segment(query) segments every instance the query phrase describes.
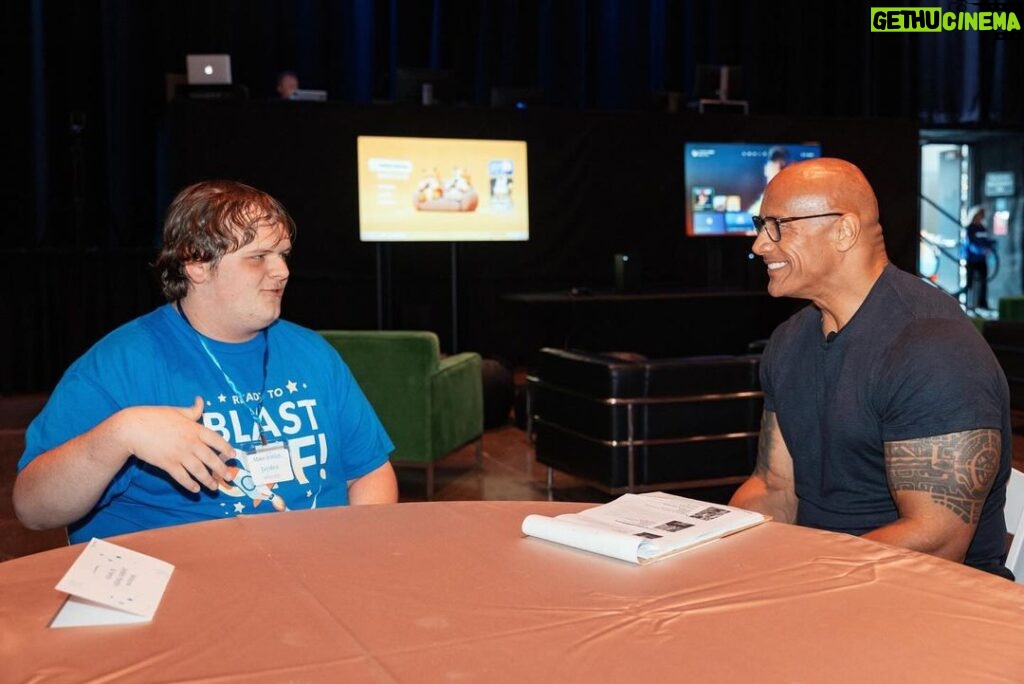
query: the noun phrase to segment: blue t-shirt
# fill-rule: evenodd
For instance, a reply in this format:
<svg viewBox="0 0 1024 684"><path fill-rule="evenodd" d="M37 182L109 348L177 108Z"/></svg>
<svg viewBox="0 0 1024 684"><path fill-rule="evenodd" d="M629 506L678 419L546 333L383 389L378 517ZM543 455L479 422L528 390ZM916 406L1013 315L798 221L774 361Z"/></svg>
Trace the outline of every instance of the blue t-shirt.
<svg viewBox="0 0 1024 684"><path fill-rule="evenodd" d="M198 395L206 402L202 422L238 449L248 451L261 442L253 414L258 408L263 434L269 443L279 443L288 450L291 479L272 485L254 486L240 458L227 462L241 471L217 491L187 492L162 470L131 456L111 482L90 514L68 527L71 542L176 524L286 509L293 510L348 504L347 481L369 473L385 463L394 446L357 383L335 350L315 332L280 320L248 342L231 344L203 337L210 354L201 346L199 334L168 304L113 331L73 364L64 375L42 412L29 426L19 470L41 454L89 430L122 408L149 405L188 407ZM265 348L267 361L266 385L262 380Z"/></svg>
<svg viewBox="0 0 1024 684"><path fill-rule="evenodd" d="M859 535L895 521L899 514L888 487L884 443L987 428L1001 430L1002 451L997 473L965 560L966 564L1002 575L1006 530L1002 514L1013 449L1006 378L989 347L952 298L915 277L888 265L852 319L830 342L822 335L820 310L808 305L775 330L762 358L761 377L766 409L774 412L793 462L799 524ZM960 483L939 483L954 488Z"/></svg>

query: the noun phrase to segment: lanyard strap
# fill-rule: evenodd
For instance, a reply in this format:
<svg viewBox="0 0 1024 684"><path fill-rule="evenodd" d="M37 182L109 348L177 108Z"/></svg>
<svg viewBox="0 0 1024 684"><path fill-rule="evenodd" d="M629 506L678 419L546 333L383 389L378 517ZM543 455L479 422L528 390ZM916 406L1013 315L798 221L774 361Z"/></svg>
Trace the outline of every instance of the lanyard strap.
<svg viewBox="0 0 1024 684"><path fill-rule="evenodd" d="M264 342L262 369L262 384L258 402L255 409L250 404L232 379L226 372L200 333L192 324L186 315L179 300L175 305L182 318L195 333L200 344L206 354L220 372L234 394L239 397L251 415L257 428L261 444L266 446L267 442L259 415L263 407L263 398L265 394L268 370L269 356L269 346L268 333L266 327L262 331Z"/></svg>

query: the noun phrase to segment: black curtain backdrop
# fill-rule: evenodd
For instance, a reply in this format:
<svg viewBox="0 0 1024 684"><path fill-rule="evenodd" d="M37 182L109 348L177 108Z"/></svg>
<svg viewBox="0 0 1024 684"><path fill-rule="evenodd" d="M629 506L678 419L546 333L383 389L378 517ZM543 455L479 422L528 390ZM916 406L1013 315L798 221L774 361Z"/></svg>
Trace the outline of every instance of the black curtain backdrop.
<svg viewBox="0 0 1024 684"><path fill-rule="evenodd" d="M454 108L486 107L496 86L535 90L540 106L567 114L592 110L648 112L665 106L667 92L690 97L698 64L731 64L742 68L743 93L754 114L778 117L883 117L928 124L1019 126L1024 120L1020 79L1024 41L1001 41L979 33L883 34L869 32L869 1L645 0L155 0L13 0L0 8L8 99L0 203L4 210L2 250L19 267L6 272L20 289L41 276L35 264L44 263L70 293L51 282L48 302L7 302L3 312L43 319L68 306L84 317L73 342L22 340L34 353L45 347L51 365L64 366L102 331L159 301L140 268L151 256L163 210L177 182L160 159L167 150L167 76L184 73L186 53L230 53L235 83L245 84L253 101L273 98L276 75L285 68L297 71L302 87L328 90L333 101L384 108L393 97L399 68L440 68L455 73ZM62 369L27 369L24 364L4 376L0 391L45 387ZM571 225L560 241L532 250L523 262L565 261L564 250L585 228ZM120 282L107 282L99 269L133 254L133 265ZM577 168L574 194L594 193L599 173ZM255 153L278 148L255 136L246 142ZM873 145L869 131L859 130L858 149ZM75 304L80 296L90 296L110 306ZM888 141L881 138L869 156L883 156ZM587 146L586 136L573 136L567 143ZM906 178L907 189L916 189L917 178ZM262 164L278 163L269 150ZM14 349L4 348L4 358L17 358ZM134 287L130 298L117 291Z"/></svg>
<svg viewBox="0 0 1024 684"><path fill-rule="evenodd" d="M187 53L231 53L235 80L247 86L253 98L272 98L278 71L294 68L304 87L328 90L334 100L353 102L385 101L393 98L396 68L431 67L455 71L458 102L487 106L493 86L517 86L538 90L549 106L573 109L650 109L666 91L690 94L697 64L732 64L742 67L745 96L756 114L782 115L910 117L924 124L1021 124L1024 41L999 41L984 33L886 34L869 32L869 2L640 0L212 0L22 0L3 4L3 47L10 116L5 134L4 243L7 247L146 245L159 218L153 155L157 121L166 104L165 74L183 73Z"/></svg>

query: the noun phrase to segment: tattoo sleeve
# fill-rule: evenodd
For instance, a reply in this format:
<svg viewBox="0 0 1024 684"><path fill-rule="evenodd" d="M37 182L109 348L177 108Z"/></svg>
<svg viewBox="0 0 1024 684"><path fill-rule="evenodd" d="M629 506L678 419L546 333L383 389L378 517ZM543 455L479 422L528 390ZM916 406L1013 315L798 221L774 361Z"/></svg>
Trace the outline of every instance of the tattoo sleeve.
<svg viewBox="0 0 1024 684"><path fill-rule="evenodd" d="M885 458L889 487L894 496L899 491L921 491L930 493L932 500L957 514L965 524L975 524L979 521L983 505L997 473L1001 455L1001 435L997 429L980 429L912 440L885 443Z"/></svg>
<svg viewBox="0 0 1024 684"><path fill-rule="evenodd" d="M763 410L760 431L758 441L758 445L757 458L754 471L755 475L765 476L768 473L770 460L771 451L777 440L778 425L775 413L767 410Z"/></svg>

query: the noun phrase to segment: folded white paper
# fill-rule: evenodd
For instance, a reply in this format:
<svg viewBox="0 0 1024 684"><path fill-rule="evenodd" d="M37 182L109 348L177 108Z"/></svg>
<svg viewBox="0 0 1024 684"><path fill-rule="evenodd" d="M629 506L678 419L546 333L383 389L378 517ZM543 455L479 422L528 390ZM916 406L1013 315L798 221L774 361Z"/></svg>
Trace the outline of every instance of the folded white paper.
<svg viewBox="0 0 1024 684"><path fill-rule="evenodd" d="M71 595L51 623L51 627L123 624L151 621L160 602L174 568L170 563L99 539L93 538L55 588Z"/></svg>

